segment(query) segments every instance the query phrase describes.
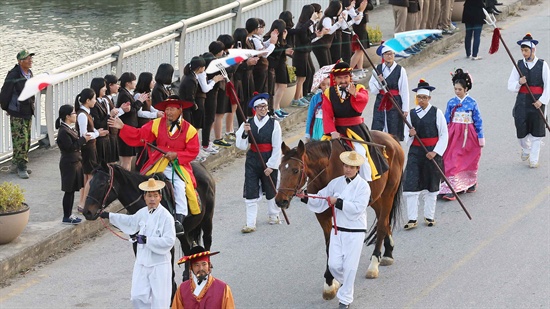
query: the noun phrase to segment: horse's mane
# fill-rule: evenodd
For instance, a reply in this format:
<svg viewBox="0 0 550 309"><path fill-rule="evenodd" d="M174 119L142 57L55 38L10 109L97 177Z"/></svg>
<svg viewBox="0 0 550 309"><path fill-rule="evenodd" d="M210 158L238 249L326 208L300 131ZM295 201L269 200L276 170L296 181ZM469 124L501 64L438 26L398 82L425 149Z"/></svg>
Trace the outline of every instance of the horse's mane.
<svg viewBox="0 0 550 309"><path fill-rule="evenodd" d="M324 158L330 157L330 156L332 152L332 148L331 141L312 141L310 142L305 144L306 152L310 160L314 162Z"/></svg>
<svg viewBox="0 0 550 309"><path fill-rule="evenodd" d="M148 177L135 172L128 171L121 166L117 164L111 164L109 165L113 168L114 172L118 172L122 177L121 182L129 184L137 188L140 183L146 180L147 180Z"/></svg>

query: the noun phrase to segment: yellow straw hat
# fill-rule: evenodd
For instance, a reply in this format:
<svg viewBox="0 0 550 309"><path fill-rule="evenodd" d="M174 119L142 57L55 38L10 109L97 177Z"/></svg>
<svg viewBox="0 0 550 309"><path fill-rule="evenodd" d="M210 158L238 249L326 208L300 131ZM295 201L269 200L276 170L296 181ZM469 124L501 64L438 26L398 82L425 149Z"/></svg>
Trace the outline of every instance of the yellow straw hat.
<svg viewBox="0 0 550 309"><path fill-rule="evenodd" d="M155 180L154 178L149 178L148 180L143 182L139 184L139 189L140 189L144 191L158 191L164 188L165 187L165 183L164 182L159 180Z"/></svg>
<svg viewBox="0 0 550 309"><path fill-rule="evenodd" d="M347 165L352 166L361 166L364 162L365 161L364 157L359 154L355 151L347 151L340 154L340 160Z"/></svg>

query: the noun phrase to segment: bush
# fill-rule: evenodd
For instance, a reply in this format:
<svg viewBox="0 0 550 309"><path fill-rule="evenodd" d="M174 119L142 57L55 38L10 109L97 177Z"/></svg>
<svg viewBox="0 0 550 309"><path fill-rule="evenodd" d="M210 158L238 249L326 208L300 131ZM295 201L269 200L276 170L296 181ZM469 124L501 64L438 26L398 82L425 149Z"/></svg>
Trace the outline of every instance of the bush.
<svg viewBox="0 0 550 309"><path fill-rule="evenodd" d="M296 81L296 72L295 74L296 68L293 66L287 65L287 67L289 78L290 84L295 83Z"/></svg>
<svg viewBox="0 0 550 309"><path fill-rule="evenodd" d="M24 190L19 185L8 182L3 182L0 186L0 212L4 212L4 213L17 211L23 208L25 206L23 204L25 200L24 195Z"/></svg>
<svg viewBox="0 0 550 309"><path fill-rule="evenodd" d="M382 31L381 31L379 26L376 26L376 28L373 28L369 26L367 26L367 30L370 43L373 44L380 44L382 40Z"/></svg>

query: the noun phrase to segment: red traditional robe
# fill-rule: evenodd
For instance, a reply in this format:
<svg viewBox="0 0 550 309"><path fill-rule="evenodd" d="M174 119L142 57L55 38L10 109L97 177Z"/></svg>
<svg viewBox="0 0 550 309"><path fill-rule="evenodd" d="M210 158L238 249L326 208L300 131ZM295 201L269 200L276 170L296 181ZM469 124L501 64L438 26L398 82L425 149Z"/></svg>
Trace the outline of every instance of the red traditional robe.
<svg viewBox="0 0 550 309"><path fill-rule="evenodd" d="M196 286L193 280L191 279L184 282L178 287L172 303L172 309L235 309L234 301L230 287L224 282L209 275L207 283L198 296L193 295Z"/></svg>
<svg viewBox="0 0 550 309"><path fill-rule="evenodd" d="M195 191L196 186L196 182L190 162L196 158L200 149L197 131L191 124L182 119L180 124L180 128L173 134L169 133L166 117L162 117L149 122L140 128L136 128L126 125L120 130L119 135L129 146L146 146L146 142L151 143L156 141L157 147L166 152L176 152L179 165L184 168L176 170L178 175L186 184L186 195L190 212L194 215L200 213L200 209ZM149 158L142 168L141 173L147 175L163 172L170 161L163 157L163 153L150 148Z"/></svg>

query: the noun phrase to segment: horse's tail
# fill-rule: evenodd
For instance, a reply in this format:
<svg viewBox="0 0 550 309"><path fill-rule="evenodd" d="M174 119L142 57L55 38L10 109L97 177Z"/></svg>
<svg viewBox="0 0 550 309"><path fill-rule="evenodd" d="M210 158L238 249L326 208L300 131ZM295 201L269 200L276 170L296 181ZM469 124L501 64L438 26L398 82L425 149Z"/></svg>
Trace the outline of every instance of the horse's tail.
<svg viewBox="0 0 550 309"><path fill-rule="evenodd" d="M403 177L401 177L396 194L394 196L392 207L390 211L389 220L389 224L392 230L394 230L399 222L398 222L400 218L401 214L401 207L403 187L402 182ZM377 219L376 217L368 232L368 236L365 238L364 242L368 247L376 242L377 230L376 225L377 227Z"/></svg>
<svg viewBox="0 0 550 309"><path fill-rule="evenodd" d="M400 218L401 214L401 207L403 191L403 175L402 175L399 182L398 189L394 197L392 208L390 212L389 221L390 219L389 226L390 224L392 230L394 230L399 222L398 222Z"/></svg>

